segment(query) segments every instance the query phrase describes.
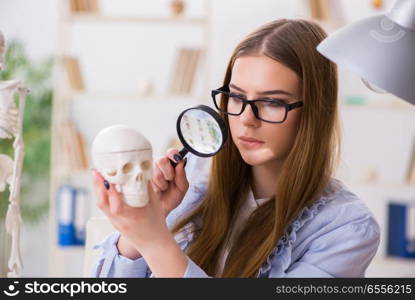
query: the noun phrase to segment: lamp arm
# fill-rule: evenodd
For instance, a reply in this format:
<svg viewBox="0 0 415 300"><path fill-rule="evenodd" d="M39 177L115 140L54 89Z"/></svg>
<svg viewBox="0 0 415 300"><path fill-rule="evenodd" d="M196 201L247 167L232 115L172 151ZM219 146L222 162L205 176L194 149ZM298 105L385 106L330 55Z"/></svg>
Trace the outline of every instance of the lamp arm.
<svg viewBox="0 0 415 300"><path fill-rule="evenodd" d="M411 30L415 31L415 1L413 0L397 0L393 7L392 8L386 15L387 17L401 26Z"/></svg>

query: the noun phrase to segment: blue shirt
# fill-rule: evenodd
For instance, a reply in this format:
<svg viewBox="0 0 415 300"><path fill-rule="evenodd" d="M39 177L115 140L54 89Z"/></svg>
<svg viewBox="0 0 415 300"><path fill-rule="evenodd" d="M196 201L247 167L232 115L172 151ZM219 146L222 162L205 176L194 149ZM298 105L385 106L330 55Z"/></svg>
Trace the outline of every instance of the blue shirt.
<svg viewBox="0 0 415 300"><path fill-rule="evenodd" d="M366 269L376 253L380 239L380 230L378 224L365 204L354 194L347 189L339 180L332 178L328 188L335 189L334 193L327 193L308 207L303 208L297 217L288 228L258 272L257 277L364 277ZM116 246L120 233L115 231L95 247L103 250L92 270L92 277L153 277L143 257L133 260L120 255ZM168 227L172 228L178 219L188 211L196 207L202 200L207 187L210 159L196 157L189 153L186 173L190 184L189 189L180 205L169 214L166 220ZM193 222L188 224L179 232L174 237L185 254L194 237L193 231L202 225ZM196 264L188 257L188 263L184 277L210 277Z"/></svg>

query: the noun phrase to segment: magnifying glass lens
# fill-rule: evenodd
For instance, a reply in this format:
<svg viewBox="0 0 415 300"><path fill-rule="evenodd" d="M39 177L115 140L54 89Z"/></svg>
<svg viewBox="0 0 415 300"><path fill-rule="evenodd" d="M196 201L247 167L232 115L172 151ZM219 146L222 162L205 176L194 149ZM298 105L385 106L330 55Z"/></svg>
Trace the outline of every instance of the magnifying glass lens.
<svg viewBox="0 0 415 300"><path fill-rule="evenodd" d="M188 109L181 119L180 128L183 138L191 148L200 153L207 154L216 153L220 149L223 139L222 131L218 123L212 115L200 109Z"/></svg>
<svg viewBox="0 0 415 300"><path fill-rule="evenodd" d="M183 145L183 149L179 153L182 158L189 152L201 157L209 157L214 155L221 150L227 139L227 128L226 124L218 113L207 105L200 105L183 111L179 116L176 125L177 132L180 140ZM172 165L175 167L178 163L171 161Z"/></svg>

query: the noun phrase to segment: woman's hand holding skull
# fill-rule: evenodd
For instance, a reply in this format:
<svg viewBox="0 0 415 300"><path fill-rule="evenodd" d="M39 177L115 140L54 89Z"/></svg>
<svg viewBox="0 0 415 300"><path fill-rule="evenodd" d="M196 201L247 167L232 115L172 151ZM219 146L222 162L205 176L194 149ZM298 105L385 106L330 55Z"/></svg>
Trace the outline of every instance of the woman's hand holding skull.
<svg viewBox="0 0 415 300"><path fill-rule="evenodd" d="M189 186L184 169L185 160L177 164L175 169L170 163L170 159L175 161L174 156L178 153L178 149L169 149L167 155L159 159L155 164L152 178L148 183L149 203L142 207L131 207L124 203L122 194L116 191L114 184L110 184L109 191L104 187L104 178L94 169L94 188L98 198L97 205L107 216L115 229L119 231L121 235L117 245L120 253L132 259L138 258L143 250L162 245L166 237L171 234L166 224L165 219L170 212L180 204Z"/></svg>

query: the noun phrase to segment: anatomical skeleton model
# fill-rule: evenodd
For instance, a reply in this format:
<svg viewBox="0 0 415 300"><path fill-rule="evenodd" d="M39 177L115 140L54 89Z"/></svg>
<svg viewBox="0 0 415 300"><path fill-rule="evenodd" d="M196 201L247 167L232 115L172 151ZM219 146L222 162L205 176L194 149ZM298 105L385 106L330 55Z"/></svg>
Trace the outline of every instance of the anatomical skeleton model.
<svg viewBox="0 0 415 300"><path fill-rule="evenodd" d="M9 204L6 216L6 230L11 236L11 252L8 264L9 271L7 277L20 277L23 266L20 251L20 226L21 222L20 205L20 193L21 175L24 153L24 146L22 132L23 119L26 97L29 90L21 85L20 81L16 80L9 80L7 81L0 81L0 139L14 139L13 145L14 151L14 159L4 154L0 154L0 192L4 192L8 183L10 192L9 199ZM3 36L0 31L0 66L4 67L3 61L5 45ZM16 105L15 97L16 92L19 95Z"/></svg>

